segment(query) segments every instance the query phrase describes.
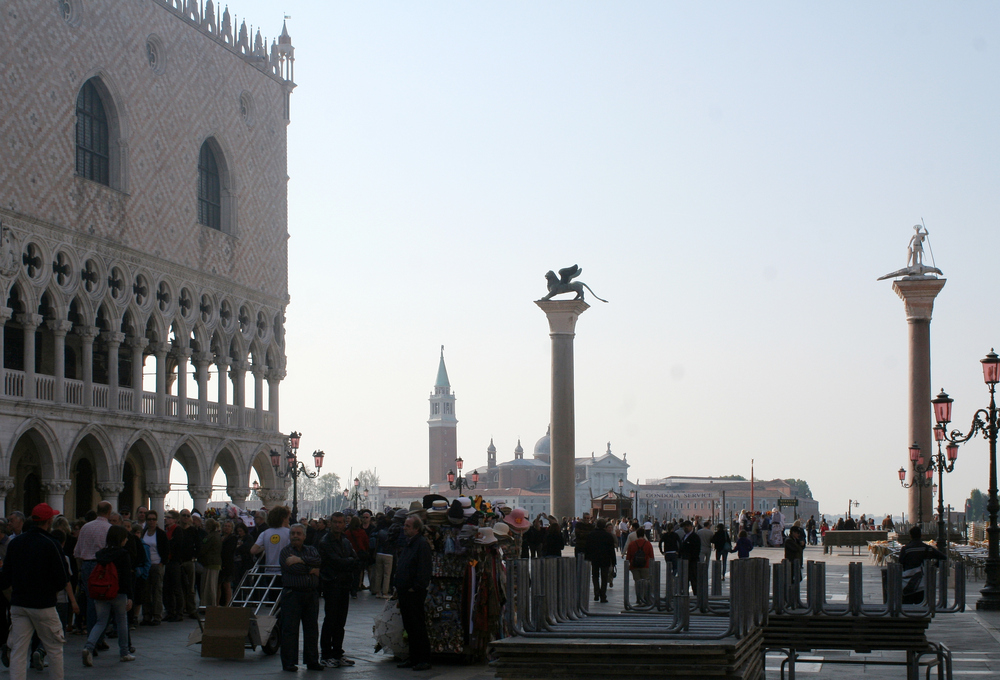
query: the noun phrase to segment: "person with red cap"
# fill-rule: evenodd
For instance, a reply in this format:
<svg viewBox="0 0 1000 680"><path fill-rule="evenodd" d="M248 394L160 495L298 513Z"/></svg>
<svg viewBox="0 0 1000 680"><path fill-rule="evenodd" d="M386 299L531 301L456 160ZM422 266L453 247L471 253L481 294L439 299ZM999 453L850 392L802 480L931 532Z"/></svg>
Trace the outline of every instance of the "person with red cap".
<svg viewBox="0 0 1000 680"><path fill-rule="evenodd" d="M58 593L65 589L69 580L65 566L63 552L49 533L52 523L58 512L46 503L39 503L31 512L32 527L9 545L0 578L0 589L12 588L10 615L11 621L10 644L10 676L12 680L25 680L27 672L27 661L33 633L37 634L47 654L51 675L54 680L62 680L64 676L63 645L65 641L63 629L56 607Z"/></svg>

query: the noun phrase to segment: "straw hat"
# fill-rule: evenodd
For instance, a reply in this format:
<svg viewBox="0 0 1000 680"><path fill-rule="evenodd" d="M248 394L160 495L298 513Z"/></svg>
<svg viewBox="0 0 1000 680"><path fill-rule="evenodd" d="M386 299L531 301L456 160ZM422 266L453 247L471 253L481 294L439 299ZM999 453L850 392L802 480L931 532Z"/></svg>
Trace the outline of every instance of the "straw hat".
<svg viewBox="0 0 1000 680"><path fill-rule="evenodd" d="M498 538L511 538L511 527L504 522L497 522L493 527L493 531L494 535Z"/></svg>
<svg viewBox="0 0 1000 680"><path fill-rule="evenodd" d="M478 534L474 541L478 544L488 545L496 543L497 541L493 528L489 527L480 527L478 530Z"/></svg>
<svg viewBox="0 0 1000 680"><path fill-rule="evenodd" d="M531 522L527 519L525 510L521 508L514 508L505 519L505 523L511 527L515 531L519 533L527 530L531 526Z"/></svg>
<svg viewBox="0 0 1000 680"><path fill-rule="evenodd" d="M409 508L408 512L406 513L408 516L417 515L427 515L423 505L421 501L412 501Z"/></svg>

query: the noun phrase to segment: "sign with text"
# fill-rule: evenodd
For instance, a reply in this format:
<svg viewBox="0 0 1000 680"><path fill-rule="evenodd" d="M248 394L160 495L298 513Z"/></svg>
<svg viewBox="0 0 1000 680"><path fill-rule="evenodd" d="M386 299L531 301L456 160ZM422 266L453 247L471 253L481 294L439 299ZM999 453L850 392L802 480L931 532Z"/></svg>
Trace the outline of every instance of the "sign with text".
<svg viewBox="0 0 1000 680"><path fill-rule="evenodd" d="M799 505L799 501L797 498L789 499L782 498L777 501L778 507L796 507Z"/></svg>
<svg viewBox="0 0 1000 680"><path fill-rule="evenodd" d="M703 492L678 492L654 490L639 490L638 497L641 500L648 500L652 501L661 500L703 500L708 501L721 500L721 493L713 491Z"/></svg>

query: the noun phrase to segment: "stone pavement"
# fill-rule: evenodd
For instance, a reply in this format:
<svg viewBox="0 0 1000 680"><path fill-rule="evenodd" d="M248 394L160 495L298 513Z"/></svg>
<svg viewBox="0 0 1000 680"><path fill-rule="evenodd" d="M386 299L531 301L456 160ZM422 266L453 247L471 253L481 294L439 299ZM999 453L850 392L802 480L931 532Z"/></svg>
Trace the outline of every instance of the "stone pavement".
<svg viewBox="0 0 1000 680"><path fill-rule="evenodd" d="M94 668L83 668L80 658L84 640L81 636L70 636L65 647L67 680L103 680L107 678L140 678L144 679L198 677L213 680L247 680L278 675L292 679L295 675L281 672L279 657L248 650L244 660L202 659L199 645L186 646L187 636L196 625L191 619L181 623L165 623L156 628L141 627L132 634L138 660L127 664L119 663L115 647L97 657ZM357 600L352 600L345 642L348 656L357 662L356 666L316 672L301 669L296 675L314 678L354 680L412 678L422 677L438 680L487 680L494 677L488 664L465 665L458 661L437 661L431 671L420 673L397 669L390 657L374 653L371 631L373 616L382 609L383 602L362 591ZM972 608L964 613L939 615L929 629L928 638L947 644L954 653L954 670L957 677L974 676L1000 678L1000 613L979 613L973 608L982 582L969 581L967 599ZM905 668L898 666L824 664L822 660L849 657L884 660L901 659L903 655L885 652L862 655L839 651L828 651L800 660L796 670L805 678L840 678L905 679ZM851 557L847 551L824 556L821 548L808 547L805 559L825 560L828 564L828 587L833 599L846 599L848 562L861 560L865 565L865 596L873 599L882 597L878 569L871 565L866 555ZM609 594L610 602L606 605L592 603L592 610L610 613L620 610L622 580L620 576ZM766 663L768 680L778 679L779 656L769 656ZM782 551L774 549L756 549L752 555L780 561ZM28 680L49 678L48 672L28 671ZM0 680L9 673L0 667Z"/></svg>

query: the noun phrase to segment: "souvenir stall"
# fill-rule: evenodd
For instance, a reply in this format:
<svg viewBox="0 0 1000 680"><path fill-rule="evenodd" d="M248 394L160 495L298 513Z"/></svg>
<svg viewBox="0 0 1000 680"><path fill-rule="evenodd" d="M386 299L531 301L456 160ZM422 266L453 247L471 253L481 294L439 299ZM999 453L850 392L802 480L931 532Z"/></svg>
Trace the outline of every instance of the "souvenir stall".
<svg viewBox="0 0 1000 680"><path fill-rule="evenodd" d="M433 495L424 499L426 519L424 535L432 549L432 574L426 601L426 614L432 655L461 655L466 661L479 661L485 658L488 644L493 640L505 637L503 607L506 600L504 560L519 557L521 533L530 525L522 513L514 526L498 521L499 517L484 500L461 497L450 503L442 497ZM375 623L374 632L379 647L402 657L401 636L393 634L391 620L398 615L394 601L390 601Z"/></svg>

